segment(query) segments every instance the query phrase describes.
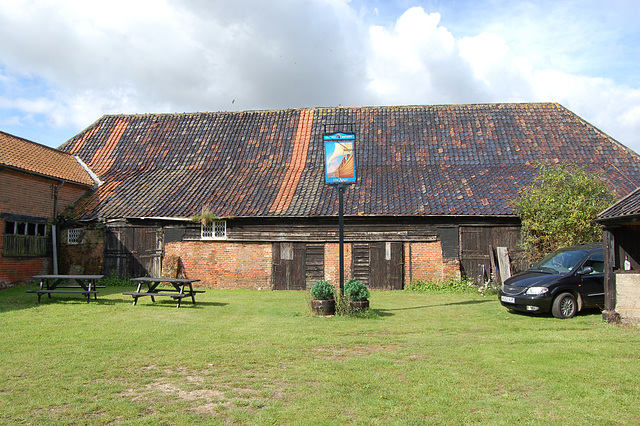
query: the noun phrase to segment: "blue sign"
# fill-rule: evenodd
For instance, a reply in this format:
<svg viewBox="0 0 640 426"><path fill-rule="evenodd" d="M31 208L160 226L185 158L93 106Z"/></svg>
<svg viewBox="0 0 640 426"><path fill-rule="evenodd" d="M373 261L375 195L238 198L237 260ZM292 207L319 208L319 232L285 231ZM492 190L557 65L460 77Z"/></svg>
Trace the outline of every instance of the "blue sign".
<svg viewBox="0 0 640 426"><path fill-rule="evenodd" d="M354 149L355 139L355 134L335 133L328 135L324 135L323 138L325 145L325 180L327 184L338 184L342 183L351 184L356 182Z"/></svg>

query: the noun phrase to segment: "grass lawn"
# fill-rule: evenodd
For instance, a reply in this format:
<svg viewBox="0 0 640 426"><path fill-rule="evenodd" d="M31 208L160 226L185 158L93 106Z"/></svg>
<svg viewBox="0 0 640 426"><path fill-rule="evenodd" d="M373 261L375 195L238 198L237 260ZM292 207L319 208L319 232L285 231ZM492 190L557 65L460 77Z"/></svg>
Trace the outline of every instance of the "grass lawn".
<svg viewBox="0 0 640 426"><path fill-rule="evenodd" d="M153 303L145 297L133 308L131 297L121 295L133 287L107 287L89 304L79 295L55 295L38 306L36 294L25 294L26 286L0 291L0 424L473 424L638 424L640 420L640 329L603 324L600 312L589 312L567 320L507 313L494 297L487 298L474 294L371 292L371 318L313 317L308 313L308 293L296 292L210 290L198 296L195 307L186 298L179 310L169 297Z"/></svg>

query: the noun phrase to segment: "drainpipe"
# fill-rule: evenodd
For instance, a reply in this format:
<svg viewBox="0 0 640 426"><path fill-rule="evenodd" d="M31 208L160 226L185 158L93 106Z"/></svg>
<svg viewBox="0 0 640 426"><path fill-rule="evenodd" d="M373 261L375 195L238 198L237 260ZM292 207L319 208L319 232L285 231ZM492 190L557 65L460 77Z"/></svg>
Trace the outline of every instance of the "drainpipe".
<svg viewBox="0 0 640 426"><path fill-rule="evenodd" d="M56 275L58 274L58 258L57 227L57 222L58 224L57 213L58 191L64 184L64 180L58 185L54 186L53 216L52 235L53 257L53 274Z"/></svg>

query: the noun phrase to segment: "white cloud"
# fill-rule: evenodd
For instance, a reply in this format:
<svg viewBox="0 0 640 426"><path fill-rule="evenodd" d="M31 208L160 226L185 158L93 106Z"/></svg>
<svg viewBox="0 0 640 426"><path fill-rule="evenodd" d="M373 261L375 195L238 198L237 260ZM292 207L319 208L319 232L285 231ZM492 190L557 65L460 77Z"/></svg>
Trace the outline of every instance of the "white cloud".
<svg viewBox="0 0 640 426"><path fill-rule="evenodd" d="M386 17L363 2L343 0L240 0L216 2L205 0L10 0L0 3L0 118L0 122L63 129L71 136L106 113L135 113L287 108L310 106L554 101L560 103L635 150L640 152L640 91L624 82L637 80L598 77L598 72L613 67L614 52L623 51L626 62L630 57L612 23L612 10L620 13L620 1L605 9L600 25L593 4L579 11L575 2L520 3L503 0L467 4L467 8L429 13L419 7L408 9L396 17ZM632 38L634 30L625 30L621 33ZM386 24L372 26L370 19ZM468 17L454 21L465 12ZM625 74L620 67L614 75Z"/></svg>

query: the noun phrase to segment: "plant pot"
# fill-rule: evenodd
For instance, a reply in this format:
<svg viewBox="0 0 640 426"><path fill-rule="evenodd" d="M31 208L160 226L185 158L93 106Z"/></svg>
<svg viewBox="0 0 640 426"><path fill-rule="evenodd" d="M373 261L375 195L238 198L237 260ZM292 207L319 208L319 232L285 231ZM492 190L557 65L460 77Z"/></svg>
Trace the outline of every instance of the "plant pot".
<svg viewBox="0 0 640 426"><path fill-rule="evenodd" d="M358 312L363 311L369 309L369 300L364 300L362 301L349 301L350 305L353 310L353 311Z"/></svg>
<svg viewBox="0 0 640 426"><path fill-rule="evenodd" d="M317 300L313 299L312 302L312 309L317 315L321 315L325 316L330 315L335 315L335 300Z"/></svg>

